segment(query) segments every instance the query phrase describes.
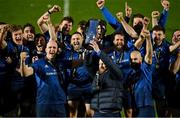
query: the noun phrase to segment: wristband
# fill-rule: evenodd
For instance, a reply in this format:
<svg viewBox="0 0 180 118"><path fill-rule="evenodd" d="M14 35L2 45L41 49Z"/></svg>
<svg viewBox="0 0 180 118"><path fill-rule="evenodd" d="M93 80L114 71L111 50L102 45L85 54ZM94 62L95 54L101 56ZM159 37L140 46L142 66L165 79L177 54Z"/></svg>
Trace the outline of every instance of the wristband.
<svg viewBox="0 0 180 118"><path fill-rule="evenodd" d="M48 9L48 14L52 14L51 13Z"/></svg>

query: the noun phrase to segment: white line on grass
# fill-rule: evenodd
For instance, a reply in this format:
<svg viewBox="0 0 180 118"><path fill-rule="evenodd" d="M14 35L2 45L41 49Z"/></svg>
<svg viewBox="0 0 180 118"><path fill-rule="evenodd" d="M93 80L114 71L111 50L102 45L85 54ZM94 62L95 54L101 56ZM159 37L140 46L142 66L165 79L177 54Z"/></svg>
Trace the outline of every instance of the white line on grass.
<svg viewBox="0 0 180 118"><path fill-rule="evenodd" d="M69 16L69 8L70 4L69 0L64 0L64 16Z"/></svg>

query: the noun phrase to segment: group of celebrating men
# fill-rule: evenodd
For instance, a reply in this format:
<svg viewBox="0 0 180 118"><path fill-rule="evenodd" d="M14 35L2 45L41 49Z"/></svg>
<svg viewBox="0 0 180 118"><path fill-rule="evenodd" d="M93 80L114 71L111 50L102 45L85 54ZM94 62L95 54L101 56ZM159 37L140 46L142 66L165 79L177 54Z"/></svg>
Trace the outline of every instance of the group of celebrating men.
<svg viewBox="0 0 180 118"><path fill-rule="evenodd" d="M55 5L46 12L38 19L37 23L40 29L41 33L36 33L33 25L28 23L22 27L19 25L11 25L0 21L0 116L14 116L61 117L78 117L79 115L89 117L121 117L122 110L126 117L156 117L155 108L157 113L158 117L180 116L180 63L180 29L176 29L173 34L171 42L167 41L165 35L165 27L167 20L170 3L168 0L161 0L163 10L161 14L157 11L152 11L152 29L149 29L150 19L137 12L132 18L132 8L125 3L125 17L122 12L118 12L115 18L105 6L105 0L97 0L96 4L105 19L92 19L79 21L77 31L70 35L73 25L73 18L70 16L63 17L59 25L55 26L51 21L51 14L62 11L58 5ZM95 37L87 41L88 31L92 20L98 20ZM114 30L113 34L106 35L107 27L106 21ZM128 24L131 18L133 21L132 26Z"/></svg>

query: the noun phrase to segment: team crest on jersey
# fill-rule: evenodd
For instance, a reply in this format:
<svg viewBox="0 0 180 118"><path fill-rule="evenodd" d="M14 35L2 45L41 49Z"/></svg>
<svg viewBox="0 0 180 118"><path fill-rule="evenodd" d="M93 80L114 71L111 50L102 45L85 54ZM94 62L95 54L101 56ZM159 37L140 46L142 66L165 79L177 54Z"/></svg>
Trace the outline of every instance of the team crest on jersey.
<svg viewBox="0 0 180 118"><path fill-rule="evenodd" d="M45 68L48 68L48 65L45 65Z"/></svg>

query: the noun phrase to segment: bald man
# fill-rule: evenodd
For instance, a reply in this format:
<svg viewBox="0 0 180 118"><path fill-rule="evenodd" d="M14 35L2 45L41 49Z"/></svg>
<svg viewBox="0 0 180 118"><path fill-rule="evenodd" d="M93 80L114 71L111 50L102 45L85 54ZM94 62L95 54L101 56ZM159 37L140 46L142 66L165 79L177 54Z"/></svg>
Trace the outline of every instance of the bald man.
<svg viewBox="0 0 180 118"><path fill-rule="evenodd" d="M144 58L144 60L140 52L135 50L136 51L132 51L130 55L131 62L131 66L132 70L128 75L127 83L126 83L131 89L135 103L135 117L155 117L154 105L154 101L152 97L152 68L152 55L153 51L152 50L152 46L150 37L150 33L149 32L145 35L146 43L146 54Z"/></svg>
<svg viewBox="0 0 180 118"><path fill-rule="evenodd" d="M55 62L55 58L58 51L58 46L56 42L52 40L50 40L47 44L45 51L46 51L46 55L45 58L40 59L36 61L29 67L26 65L25 64L26 57L27 57L25 52L22 52L21 55L21 70L22 68L21 75L24 76L29 76L33 74L35 74L35 77L37 85L36 107L36 112L38 117L58 117L56 116L65 117L66 115L66 113L64 105L66 100L66 96L60 82L61 79L64 79L62 75L62 70L61 68L57 68L57 65L61 65L57 62Z"/></svg>

